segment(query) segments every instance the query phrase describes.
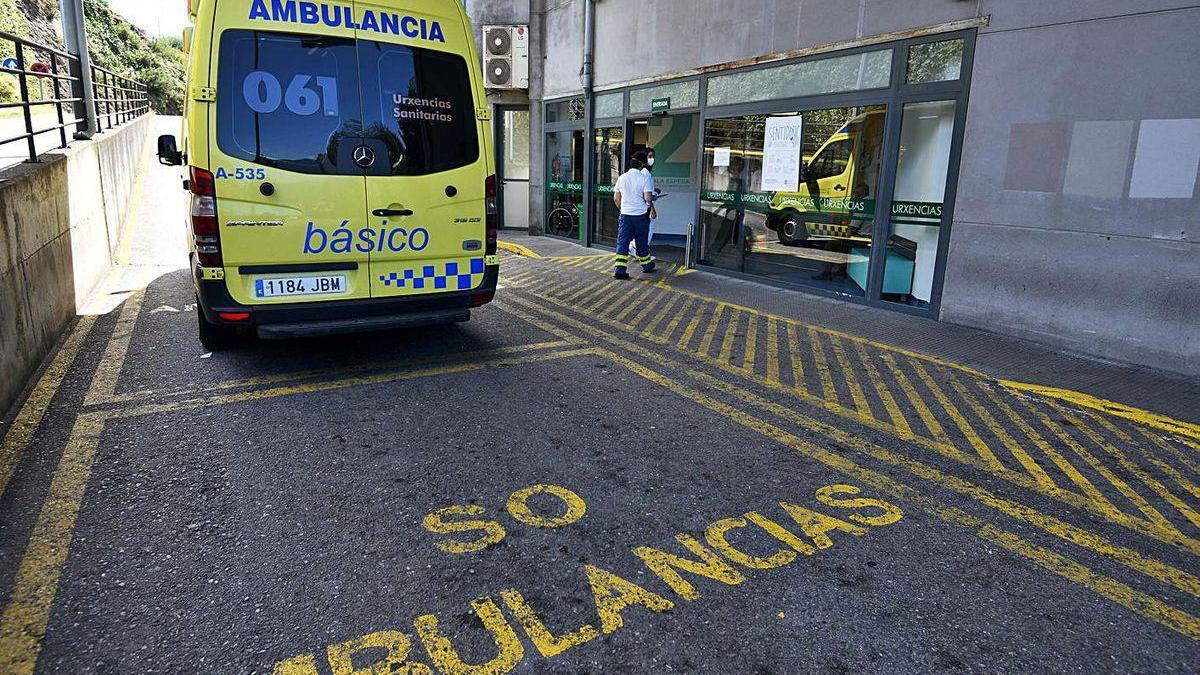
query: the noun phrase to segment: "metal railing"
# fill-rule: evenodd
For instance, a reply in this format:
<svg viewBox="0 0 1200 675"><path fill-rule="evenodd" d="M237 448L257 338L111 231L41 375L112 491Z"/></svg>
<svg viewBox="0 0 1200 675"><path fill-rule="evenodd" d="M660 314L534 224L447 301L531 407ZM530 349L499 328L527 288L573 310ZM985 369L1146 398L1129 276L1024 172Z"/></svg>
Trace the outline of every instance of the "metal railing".
<svg viewBox="0 0 1200 675"><path fill-rule="evenodd" d="M151 110L145 85L101 67L93 64L91 68L99 130L110 129L125 122L135 119Z"/></svg>
<svg viewBox="0 0 1200 675"><path fill-rule="evenodd" d="M12 102L0 102L0 111L20 108L24 124L24 133L0 139L0 148L10 144L23 142L27 144L29 162L38 162L37 137L58 132L59 147L66 148L70 141L67 130L86 122L79 58L64 51L0 30L0 43L11 42L15 55L15 68L9 63L0 63L0 73L16 76L20 100ZM95 100L99 132L138 117L151 111L145 85L93 64L91 68L92 91L88 92ZM35 127L35 112L53 105L56 123ZM40 80L41 96L32 95L31 79ZM49 82L49 96L45 90Z"/></svg>

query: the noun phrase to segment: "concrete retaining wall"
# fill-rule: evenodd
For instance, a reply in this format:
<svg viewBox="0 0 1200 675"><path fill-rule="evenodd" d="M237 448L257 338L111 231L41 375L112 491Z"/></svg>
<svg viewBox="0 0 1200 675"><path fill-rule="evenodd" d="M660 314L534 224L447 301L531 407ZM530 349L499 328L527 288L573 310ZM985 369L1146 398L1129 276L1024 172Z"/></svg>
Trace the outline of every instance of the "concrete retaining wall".
<svg viewBox="0 0 1200 675"><path fill-rule="evenodd" d="M126 222L126 213L133 194L135 177L147 155L151 118L147 116L91 141L44 155L40 164L18 165L0 173L0 413L5 412L75 315L77 309L113 263Z"/></svg>

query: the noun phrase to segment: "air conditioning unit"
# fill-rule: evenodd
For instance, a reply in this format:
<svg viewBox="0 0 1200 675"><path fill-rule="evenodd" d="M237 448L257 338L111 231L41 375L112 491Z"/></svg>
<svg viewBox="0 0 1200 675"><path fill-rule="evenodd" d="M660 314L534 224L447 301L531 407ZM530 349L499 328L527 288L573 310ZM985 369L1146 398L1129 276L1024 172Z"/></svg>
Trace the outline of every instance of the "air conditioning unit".
<svg viewBox="0 0 1200 675"><path fill-rule="evenodd" d="M529 89L529 28L524 25L492 25L483 27L483 40L484 44L483 65L486 89Z"/></svg>

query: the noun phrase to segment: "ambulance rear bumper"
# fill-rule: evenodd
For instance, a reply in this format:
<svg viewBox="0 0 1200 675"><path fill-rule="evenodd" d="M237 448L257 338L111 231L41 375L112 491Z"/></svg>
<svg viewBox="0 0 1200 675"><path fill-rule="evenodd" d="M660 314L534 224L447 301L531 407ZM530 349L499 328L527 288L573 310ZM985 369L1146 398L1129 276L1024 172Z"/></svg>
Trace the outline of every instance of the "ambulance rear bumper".
<svg viewBox="0 0 1200 675"><path fill-rule="evenodd" d="M233 326L254 327L262 338L307 337L469 321L470 310L488 303L494 296L498 278L498 266L487 266L482 285L469 291L399 297L246 306L238 303L229 294L224 281L200 279L198 271L195 275L199 308L210 323ZM222 315L249 315L248 319L234 321L223 319Z"/></svg>

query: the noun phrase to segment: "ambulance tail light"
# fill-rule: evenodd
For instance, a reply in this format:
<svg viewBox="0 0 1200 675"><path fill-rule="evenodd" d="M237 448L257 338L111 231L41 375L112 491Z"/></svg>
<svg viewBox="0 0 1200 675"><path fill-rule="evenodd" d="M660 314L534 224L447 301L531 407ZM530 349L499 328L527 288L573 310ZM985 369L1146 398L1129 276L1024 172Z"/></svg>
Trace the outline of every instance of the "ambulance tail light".
<svg viewBox="0 0 1200 675"><path fill-rule="evenodd" d="M487 177L485 184L486 214L486 255L496 255L499 224L499 217L497 205L497 184L496 177L494 174Z"/></svg>
<svg viewBox="0 0 1200 675"><path fill-rule="evenodd" d="M191 166L190 171L191 210L190 216L199 265L203 267L219 268L223 266L216 206L215 187L215 177L211 172Z"/></svg>

